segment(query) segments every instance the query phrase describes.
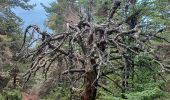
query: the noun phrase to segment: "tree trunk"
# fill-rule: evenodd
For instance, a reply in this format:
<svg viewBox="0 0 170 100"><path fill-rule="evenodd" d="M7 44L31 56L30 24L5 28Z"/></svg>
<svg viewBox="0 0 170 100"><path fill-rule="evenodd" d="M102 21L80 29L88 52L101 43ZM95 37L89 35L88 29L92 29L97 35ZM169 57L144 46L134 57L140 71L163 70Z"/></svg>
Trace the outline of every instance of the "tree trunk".
<svg viewBox="0 0 170 100"><path fill-rule="evenodd" d="M81 94L81 100L95 100L97 91L97 86L98 82L96 78L97 77L97 73L94 71L88 71L87 73L86 71L85 82L85 89Z"/></svg>

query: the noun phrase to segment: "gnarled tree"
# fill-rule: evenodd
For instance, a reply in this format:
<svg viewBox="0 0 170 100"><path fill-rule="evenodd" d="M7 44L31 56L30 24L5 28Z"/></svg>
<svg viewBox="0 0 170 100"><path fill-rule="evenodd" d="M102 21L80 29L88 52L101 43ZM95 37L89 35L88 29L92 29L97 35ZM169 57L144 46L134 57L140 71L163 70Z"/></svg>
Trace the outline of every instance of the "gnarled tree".
<svg viewBox="0 0 170 100"><path fill-rule="evenodd" d="M89 0L89 12L87 17L80 21L76 24L67 22L69 23L66 24L70 27L64 32L59 34L53 35L46 32L41 31L36 25L31 25L27 27L26 31L22 50L26 50L31 44L39 39L32 38L29 44L25 45L25 39L28 33L32 30L31 38L35 32L41 36L40 41L41 41L36 48L30 52L26 53L23 58L25 59L31 57L32 61L30 68L24 76L27 82L30 77L36 75L36 72L41 68L46 77L50 67L50 66L57 62L64 63L57 67L65 67L62 73L60 73L68 82L69 80L71 94L70 99L74 99L74 96L72 96L80 87L81 83L83 83L82 78L84 79L84 90L81 91L80 96L81 100L95 100L98 87L102 88L108 92L110 91L101 85L100 80L104 77L110 79L107 75L113 74L120 71L121 76L121 80L122 84L120 84L115 81L114 82L122 91L122 97L126 98L124 94L132 88L134 84L129 82L131 80L133 81L135 74L135 68L137 67L146 66L144 65L135 63L135 58L141 55L147 53L148 59L158 65L162 71L168 70L167 69L168 66L158 60L154 53L152 51L153 47L150 45L152 40L156 38L164 41L169 43L169 41L159 35L163 31L167 28L160 28L154 31L148 31L145 28L148 27L141 23L143 13L145 9L139 8L137 9L133 6L137 5L136 0L127 0L127 2L121 2L121 0L114 0L110 6L111 6L110 10L107 17L104 22L97 23L93 20L94 16L93 0ZM121 11L123 12L122 19L115 19ZM129 10L134 10L129 16ZM155 70L151 67L147 66L151 70ZM159 72L157 74L161 76ZM62 58L62 60L58 58Z"/></svg>

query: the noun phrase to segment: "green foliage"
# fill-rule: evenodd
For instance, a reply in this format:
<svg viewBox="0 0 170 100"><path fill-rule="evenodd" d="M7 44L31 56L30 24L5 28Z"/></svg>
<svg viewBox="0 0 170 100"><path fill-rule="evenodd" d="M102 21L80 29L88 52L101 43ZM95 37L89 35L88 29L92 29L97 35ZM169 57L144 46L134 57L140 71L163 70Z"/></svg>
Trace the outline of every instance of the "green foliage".
<svg viewBox="0 0 170 100"><path fill-rule="evenodd" d="M21 7L23 9L28 10L32 9L35 5L30 5L28 4L29 0L1 0L0 2L0 6L4 6L2 7L0 7L0 29L4 32L8 34L17 33L17 35L20 31L21 33L20 26L22 23L22 19L15 15L11 9L12 8L17 7Z"/></svg>
<svg viewBox="0 0 170 100"><path fill-rule="evenodd" d="M147 54L149 53L141 53L135 57L135 75L133 79L134 80L129 80L129 84L130 83L134 85L130 91L128 91L125 95L127 99L128 100L152 100L158 98L166 98L165 96L166 92L162 91L160 88L160 86L163 86L166 82L160 79L160 80L158 79L159 75L157 75L158 71L160 70L157 63L153 60L151 59L150 55ZM99 91L98 96L98 100L123 100L121 97L121 90L114 88L115 86L112 82L107 80L108 84L104 86L106 87L104 88L110 89L108 90L113 91L113 94L109 93L106 91L102 89L97 90ZM116 80L116 78L114 74L113 76L109 76L114 80ZM119 95L116 94L119 93Z"/></svg>
<svg viewBox="0 0 170 100"><path fill-rule="evenodd" d="M2 93L0 93L0 100L21 100L22 99L21 96L21 92L19 88L14 89L8 88L5 89L5 91L4 89Z"/></svg>
<svg viewBox="0 0 170 100"><path fill-rule="evenodd" d="M114 97L113 95L102 90L97 91L99 92L98 95L99 93L99 98L98 96L96 100L124 100L120 97Z"/></svg>
<svg viewBox="0 0 170 100"><path fill-rule="evenodd" d="M0 13L3 13L4 14L4 18L2 17L0 17L0 29L2 30L9 35L9 34L16 33L20 32L19 26L21 25L22 20L14 14L13 15L10 9L7 10L3 9L5 10L1 10Z"/></svg>
<svg viewBox="0 0 170 100"><path fill-rule="evenodd" d="M50 92L47 96L42 99L44 100L68 100L70 96L70 93L68 88L62 87L58 87L56 88Z"/></svg>
<svg viewBox="0 0 170 100"><path fill-rule="evenodd" d="M11 9L15 7L19 7L26 10L30 10L35 5L30 5L28 4L29 0L0 0L0 37L0 69L4 72L0 72L0 73L4 73L7 77L6 73L7 75L10 69L14 67L15 60L14 59L15 54L19 51L20 47L22 42L21 43L22 32L21 27L20 27L23 23L22 19L17 16L16 15ZM7 87L3 89L1 94L0 92L0 100L21 100L21 93L19 88L14 89L9 87ZM0 85L2 85L1 83ZM1 35L2 34L4 35Z"/></svg>
<svg viewBox="0 0 170 100"><path fill-rule="evenodd" d="M148 56L151 56L146 54L148 53L141 53L141 54L136 56L135 59L136 68L135 69L136 75L135 79L136 77L135 81L138 83L144 84L143 83L154 81L153 80L154 76L156 75L159 69L157 63L156 65L155 61L152 60L151 57Z"/></svg>
<svg viewBox="0 0 170 100"><path fill-rule="evenodd" d="M30 5L27 3L31 0L0 0L0 5L4 6L15 7L21 7L23 9L29 10L33 8L35 5Z"/></svg>
<svg viewBox="0 0 170 100"><path fill-rule="evenodd" d="M153 88L146 89L142 91L138 91L126 93L125 95L127 99L126 100L151 100L162 97L165 97L165 92L164 92L157 87L151 87ZM106 92L107 91L101 90L99 90L99 94L100 94L98 98L96 99L99 100L124 100L126 99L123 99L119 96L115 96L111 94ZM115 90L114 94L116 92Z"/></svg>
<svg viewBox="0 0 170 100"><path fill-rule="evenodd" d="M65 16L66 17L68 13L67 12L69 11L66 11L70 8L68 8L68 4L67 0L64 0L60 1L60 0L57 2L58 3L54 2L49 5L52 7L46 7L45 5L41 4L44 8L47 13L49 13L49 19L48 17L49 21L45 24L47 24L47 26L53 30L55 30L57 32L62 32L63 30L63 25Z"/></svg>
<svg viewBox="0 0 170 100"><path fill-rule="evenodd" d="M152 100L156 98L164 96L164 94L159 88L155 87L156 88L149 89L139 92L133 92L126 95L128 99L129 100Z"/></svg>

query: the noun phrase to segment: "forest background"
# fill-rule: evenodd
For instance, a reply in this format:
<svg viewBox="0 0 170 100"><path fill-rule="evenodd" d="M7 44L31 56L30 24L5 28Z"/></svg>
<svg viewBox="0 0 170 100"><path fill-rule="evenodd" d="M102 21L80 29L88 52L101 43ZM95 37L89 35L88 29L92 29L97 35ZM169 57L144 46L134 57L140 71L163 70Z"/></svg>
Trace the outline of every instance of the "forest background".
<svg viewBox="0 0 170 100"><path fill-rule="evenodd" d="M0 100L14 100L29 99L36 100L40 99L45 100L121 100L125 99L132 100L169 100L170 98L169 91L170 93L170 64L169 66L170 52L170 37L170 1L168 0L59 0L49 3L49 5L44 4L37 1L40 4L36 5L28 0L0 0ZM29 18L17 16L17 12L25 10L26 11L25 16L32 13L34 16ZM35 7L42 7L46 13L45 17L42 11L34 12ZM43 22L38 22L41 18L46 20Z"/></svg>

